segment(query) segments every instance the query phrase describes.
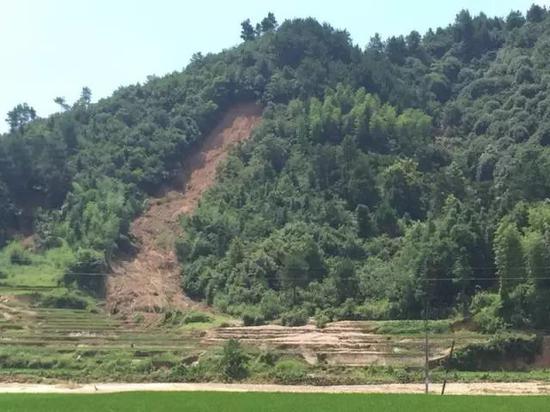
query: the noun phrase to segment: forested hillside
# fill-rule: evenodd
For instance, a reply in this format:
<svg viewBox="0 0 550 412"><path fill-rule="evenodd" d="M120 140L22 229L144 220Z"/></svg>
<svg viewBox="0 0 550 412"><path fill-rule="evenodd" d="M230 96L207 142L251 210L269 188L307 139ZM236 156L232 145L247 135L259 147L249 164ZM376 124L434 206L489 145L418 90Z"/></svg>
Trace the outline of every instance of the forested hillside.
<svg viewBox="0 0 550 412"><path fill-rule="evenodd" d="M128 234L129 222L144 208L144 199L170 180L181 166L182 156L214 126L225 110L238 102L258 101L265 107L263 120L250 141L236 148L219 173L217 185L206 194L194 215L186 219L176 249L182 265L182 287L186 293L255 324L279 318L288 324L297 324L314 315L320 320L418 318L428 306L432 317L460 314L471 316L481 329L492 331L507 327L547 327L550 321L550 204L546 201L550 188L550 67L550 19L547 10L533 5L526 13L512 12L504 19L460 12L452 26L386 39L375 36L365 48L353 44L348 33L310 19L296 19L278 24L271 13L255 27L248 20L242 23L243 44L216 55L196 55L183 71L118 90L109 98L92 105L88 88L73 105L58 97L62 112L41 120L30 106L20 105L7 115L12 132L0 137L0 241L5 242L22 234L34 233L35 252L61 247L71 251L67 272L105 273L113 256L133 246ZM25 263L25 252L11 243L13 263Z"/></svg>

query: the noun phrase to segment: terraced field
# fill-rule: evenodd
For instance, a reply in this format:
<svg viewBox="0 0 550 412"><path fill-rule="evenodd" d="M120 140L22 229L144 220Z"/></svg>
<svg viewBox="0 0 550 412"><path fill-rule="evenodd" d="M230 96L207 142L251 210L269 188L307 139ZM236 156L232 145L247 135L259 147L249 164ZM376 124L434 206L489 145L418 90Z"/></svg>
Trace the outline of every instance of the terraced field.
<svg viewBox="0 0 550 412"><path fill-rule="evenodd" d="M186 359L196 360L207 348L201 341L202 331L193 329L161 327L150 329L131 326L121 319L108 316L101 309L92 311L88 310L29 307L25 303L3 295L4 302L0 304L0 380L34 380L38 378L50 378L72 380L101 380L110 375L113 380L138 379L149 380L149 373L156 371L157 375L168 375L170 370Z"/></svg>
<svg viewBox="0 0 550 412"><path fill-rule="evenodd" d="M424 346L423 323L418 321L383 322L365 321L346 321L329 323L323 329L311 324L299 327L288 327L273 325L250 327L238 326L238 321L227 318L212 318L209 322L188 324L167 322L153 326L146 326L109 314L100 306L95 309L58 309L33 306L24 290L10 290L9 297L2 288L0 299L0 382L211 382L220 380L219 363L221 346L229 339L238 339L246 349L250 357L250 366L254 371L247 383L306 383L318 385L336 384L345 385L398 382L420 382L423 378ZM465 330L452 332L449 321L435 321L430 324L430 361L432 367L438 366L445 359L453 339L458 347L474 342L485 341L490 337ZM504 373L493 377L497 380L546 380L543 364L537 365L541 372L518 374L509 377ZM292 365L303 371L300 380L293 380L292 371L287 375L291 381L283 380L278 373L279 361L283 365ZM453 380L475 381L489 379L488 375L464 372L459 375L453 372ZM434 371L433 380L441 381L444 373L440 368ZM539 359L550 358L546 350Z"/></svg>
<svg viewBox="0 0 550 412"><path fill-rule="evenodd" d="M424 363L424 337L420 334L386 334L376 332L381 323L365 321L342 321L328 324L325 328L320 329L312 325L292 328L274 325L254 327L231 327L212 329L203 340L211 344L219 344L228 339L237 339L244 343L254 347L275 349L284 353L303 356L305 360L312 364L325 363L330 365L359 366L375 365L382 366L422 367ZM430 359L435 363L447 356L453 340L459 345L476 341L482 341L487 338L472 332L453 333L449 332L432 334L430 338Z"/></svg>
<svg viewBox="0 0 550 412"><path fill-rule="evenodd" d="M424 342L422 334L386 334L376 332L381 324L376 322L334 322L321 329L314 326L288 327L269 325L256 327L228 326L219 327L216 323L169 326L142 327L117 317L107 315L102 309L94 310L62 309L31 307L24 299L23 291L10 291L21 293L2 297L0 324L0 379L9 380L16 376L65 377L69 379L93 379L108 367L111 375L113 369L121 371L119 375L114 374L113 379L124 377L124 372L145 380L150 379L147 373L164 369L167 377L170 369L183 362L194 363L205 353L220 347L229 339L237 339L253 351L272 350L280 355L303 359L311 365L345 366L350 367L371 365L384 366L422 367L424 357ZM433 363L445 356L453 339L471 342L482 337L471 333L456 334L449 331L432 336L430 353Z"/></svg>

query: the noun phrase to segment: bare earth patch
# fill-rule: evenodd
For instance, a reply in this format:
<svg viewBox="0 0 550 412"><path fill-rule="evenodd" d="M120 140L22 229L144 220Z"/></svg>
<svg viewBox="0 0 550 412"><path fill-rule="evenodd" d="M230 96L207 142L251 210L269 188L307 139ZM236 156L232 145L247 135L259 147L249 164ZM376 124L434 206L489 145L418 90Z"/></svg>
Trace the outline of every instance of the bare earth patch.
<svg viewBox="0 0 550 412"><path fill-rule="evenodd" d="M115 262L112 267L113 273L107 278L107 308L113 313L130 314L136 312L158 313L166 308L183 309L197 305L184 295L180 287L180 272L174 249L174 240L181 234L179 222L180 215L192 213L197 206L203 193L214 184L218 166L226 157L231 146L248 138L261 119L262 107L252 103L237 105L227 111L219 124L203 141L200 147L186 158L179 182L164 190L161 196L149 199L149 208L131 224L130 232L137 241L139 249L135 255Z"/></svg>
<svg viewBox="0 0 550 412"><path fill-rule="evenodd" d="M339 321L330 323L321 329L312 324L298 327L292 327L276 325L250 326L237 326L209 329L203 339L205 344L221 344L229 339L236 339L244 344L264 349L274 349L282 353L302 356L309 364L320 364L354 366L376 365L381 366L391 366L422 367L424 363L424 335L412 336L386 335L378 333L372 322L364 321ZM430 360L434 362L445 356L449 349L454 336L442 336L430 344Z"/></svg>

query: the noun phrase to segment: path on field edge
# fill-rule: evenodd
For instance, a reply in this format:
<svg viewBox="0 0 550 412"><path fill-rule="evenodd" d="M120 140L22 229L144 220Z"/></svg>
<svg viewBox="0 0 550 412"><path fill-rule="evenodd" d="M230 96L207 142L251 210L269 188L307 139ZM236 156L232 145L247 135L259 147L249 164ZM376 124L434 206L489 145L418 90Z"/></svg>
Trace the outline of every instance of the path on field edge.
<svg viewBox="0 0 550 412"><path fill-rule="evenodd" d="M0 385L0 393L29 393L56 394L110 393L140 391L165 392L191 392L195 391L236 392L302 393L352 393L375 394L417 394L424 393L424 384L384 384L362 385L328 386L253 384L194 383L115 383L77 384L59 384L55 385L37 384L4 383ZM538 382L512 382L500 383L483 382L479 383L447 383L446 394L453 395L550 395L550 383ZM442 384L431 384L430 389L430 394L440 394Z"/></svg>

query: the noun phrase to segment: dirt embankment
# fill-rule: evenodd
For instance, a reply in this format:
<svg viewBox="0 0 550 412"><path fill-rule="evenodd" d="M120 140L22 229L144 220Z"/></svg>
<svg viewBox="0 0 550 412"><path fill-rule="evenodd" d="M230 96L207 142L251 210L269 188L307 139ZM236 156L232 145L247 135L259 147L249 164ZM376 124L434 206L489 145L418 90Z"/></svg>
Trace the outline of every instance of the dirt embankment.
<svg viewBox="0 0 550 412"><path fill-rule="evenodd" d="M238 104L227 111L219 124L202 142L201 146L184 159L184 167L179 177L172 187L165 189L161 196L149 199L149 208L131 224L130 233L137 240L138 249L136 254L113 263L113 272L107 280L107 308L114 313L129 314L135 312L155 313L167 308L187 308L194 303L181 292L179 270L174 250L174 241L180 234L179 215L191 213L197 206L203 193L215 183L216 169L226 157L231 146L248 138L261 119L262 108L254 103Z"/></svg>

